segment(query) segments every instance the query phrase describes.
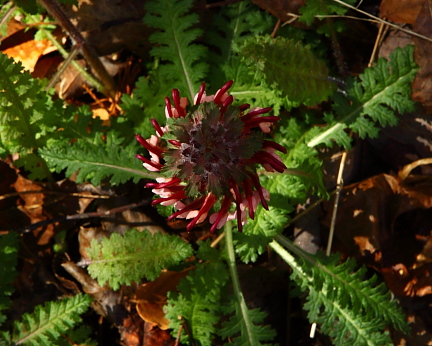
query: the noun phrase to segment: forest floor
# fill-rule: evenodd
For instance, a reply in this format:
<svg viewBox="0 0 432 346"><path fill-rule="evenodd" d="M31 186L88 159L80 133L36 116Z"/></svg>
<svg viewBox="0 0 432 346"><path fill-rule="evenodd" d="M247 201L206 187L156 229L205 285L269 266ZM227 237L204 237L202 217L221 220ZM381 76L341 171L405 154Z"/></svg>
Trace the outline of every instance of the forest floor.
<svg viewBox="0 0 432 346"><path fill-rule="evenodd" d="M429 0L364 0L359 7L362 13L352 10L345 15L346 29L332 37L322 37L329 50L323 53L330 62L332 71L342 77L357 76L379 57L387 58L396 47L415 45L415 57L419 70L412 86L412 97L417 103L415 112L399 115L399 124L384 128L377 139L356 139L354 147L347 151L336 148L322 150L325 187L331 193L343 181L336 221L333 214L334 197L327 201L311 198L310 202L319 201L316 208L286 230L285 234L307 251L325 250L329 229L333 227L335 231L332 251L341 253L344 258L353 257L379 276L398 300L407 316L413 332L410 337L392 330L392 339L396 345L432 345L432 165L432 87L430 72L432 68L432 19ZM54 181L49 183L30 180L26 171L15 166L13 156L0 161L0 236L12 231L21 234L17 277L14 282L13 302L8 312L8 320L14 320L37 305L94 288L85 273L76 273L75 278L64 267L65 262L78 262L92 239L133 226L177 235L191 243L211 237L207 225L187 233L185 221L166 221L150 204L152 193L143 187L147 181L129 182L114 187L94 186L88 183L77 184L73 176L68 178L62 173L53 174ZM73 68L66 68L56 86L56 96L72 104L88 104L94 115L107 121L122 114L120 98L122 94L131 94L139 76L145 76L151 45L148 39L151 30L141 22L145 12L140 6L142 1L126 1L120 17L111 1L101 1L96 5L87 5L83 0L80 12L68 12L73 24L81 30L88 44L101 56L108 71L118 86L116 97L107 97L89 86ZM278 332L278 342L282 345L331 345L330 339L318 331L314 339L309 338L310 325L302 308L303 300L290 297L289 268L268 250L252 265L238 264L240 278L247 304L264 309L270 316L268 321ZM91 336L101 345L173 345L176 341L169 330L162 330L139 316L134 299L122 300L122 308L117 307L108 319L93 311L82 317L92 331ZM56 47L47 39L35 40L35 29L16 17L8 21L5 34L1 38L1 52L21 62L34 78L51 78L59 68L63 60ZM254 4L274 17L274 36L282 24L314 30L315 22L309 26L294 19L304 1L277 1L253 0ZM120 293L99 287L96 296L112 307L128 293L126 288ZM206 6L205 1L196 1L196 12L205 20L210 13L232 3L227 1ZM53 31L60 42L70 45L70 41L59 25ZM367 14L388 20L393 26L377 22ZM345 163L342 178L338 180L342 157ZM301 213L306 206L299 205L292 218ZM411 33L427 36L427 40ZM66 344L75 344L65 338Z"/></svg>

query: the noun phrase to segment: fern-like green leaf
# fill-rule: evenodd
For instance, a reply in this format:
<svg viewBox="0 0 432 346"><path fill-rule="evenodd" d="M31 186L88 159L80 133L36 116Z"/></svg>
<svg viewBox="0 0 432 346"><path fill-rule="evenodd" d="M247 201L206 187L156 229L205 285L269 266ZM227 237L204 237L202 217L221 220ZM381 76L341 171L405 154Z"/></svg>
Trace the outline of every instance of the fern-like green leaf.
<svg viewBox="0 0 432 346"><path fill-rule="evenodd" d="M245 311L241 309L239 303L233 300L229 304L224 307L225 314L230 315L230 318L222 324L222 327L219 331L219 335L225 339L230 338L230 345L265 345L267 341L271 341L275 338L276 332L268 325L263 324L267 314L259 309L254 309ZM245 320L250 321L252 325L247 326ZM248 315L247 319L243 318L245 313Z"/></svg>
<svg viewBox="0 0 432 346"><path fill-rule="evenodd" d="M358 133L363 137L370 136L376 136L378 132L375 128L377 124L382 126L395 125L398 119L395 112L403 113L414 110L414 103L411 99L411 84L417 71L417 67L413 57L413 46L407 46L403 49L397 48L391 53L389 62L382 58L378 60L376 66L367 69L360 76L360 80L353 82L351 87L347 91L350 103L339 98L335 106L338 121L330 123L324 131L309 141L308 146L313 147L322 143L331 146L334 140L339 144L346 146L346 138L343 134L345 129L349 128Z"/></svg>
<svg viewBox="0 0 432 346"><path fill-rule="evenodd" d="M234 96L236 100L242 103L247 103L251 105L251 107L272 107L273 112L277 117L283 107L287 110L299 105L299 103L294 103L285 95L279 90L275 88L269 87L259 71L255 71L251 73L249 68L237 59L237 61L233 61L232 65L226 68L228 79L235 79L236 83L234 84L230 94Z"/></svg>
<svg viewBox="0 0 432 346"><path fill-rule="evenodd" d="M10 297L13 292L13 287L12 283L17 275L16 267L17 263L19 238L18 233L10 232L0 237L0 261L2 264L0 267L0 325L4 323L6 317L2 312L8 308L11 302Z"/></svg>
<svg viewBox="0 0 432 346"><path fill-rule="evenodd" d="M378 285L376 277L366 279L366 268L356 270L356 263L353 258L340 265L340 257L336 254L328 257L321 254L314 256L303 251L281 236L275 238L299 257L298 261L277 243L273 241L270 245L293 269L292 279L303 291L308 293L307 303L304 307L308 312L309 321L321 324L321 329L332 337L337 345L353 344L358 345L386 345L391 343L391 339L384 331L386 326L392 326L407 333L409 329L403 313L395 301L391 299L390 293L383 283Z"/></svg>
<svg viewBox="0 0 432 346"><path fill-rule="evenodd" d="M210 243L205 243L200 246L200 250L196 257L206 262L198 263L196 269L192 271L186 278L182 279L177 287L178 292L169 292L168 296L167 311L166 318L170 319L170 328L173 328L172 336L177 336L180 327L184 323L189 327L190 335L183 333L181 337L181 342L187 344L198 343L201 345L214 345L213 340L217 331L217 324L219 320L221 311L221 303L223 290L229 278L228 270L219 257L219 251L210 247ZM201 255L204 251L207 252L206 256ZM208 252L212 252L210 260Z"/></svg>
<svg viewBox="0 0 432 346"><path fill-rule="evenodd" d="M235 46L242 44L245 39L253 35L262 35L266 33L270 34L275 23L275 19L268 13L261 10L255 5L250 2L238 2L240 3L222 7L221 11L211 18L211 30L206 31L204 35L205 42L212 46L212 50L213 54L209 55L210 68L208 80L212 82L209 90L213 87L218 88L224 84L229 80L235 80L238 87L240 81L244 84L243 78L247 77L247 70L244 65L239 63L239 58L234 49ZM238 69L239 65L243 67L241 71ZM229 94L233 94L233 88Z"/></svg>
<svg viewBox="0 0 432 346"><path fill-rule="evenodd" d="M41 127L40 119L47 110L48 96L43 90L42 82L33 79L28 71L24 71L21 63L16 63L1 52L0 57L0 141L2 148L3 156L10 154L19 154L23 161L24 167L32 172L31 178L44 178L50 174L43 159L38 156L36 151L40 146L44 144L44 138L40 137ZM30 158L28 164L25 160L26 156ZM46 131L52 131L55 129L43 129Z"/></svg>
<svg viewBox="0 0 432 346"><path fill-rule="evenodd" d="M342 16L348 11L348 7L344 5L333 0L307 0L304 5L299 9L301 16L298 21L304 22L310 26L314 20L319 20L323 22L318 26L317 31L318 33L323 34L327 36L331 36L332 32L337 31L342 31L344 27L343 23L339 21L333 21L329 16L334 15ZM350 5L354 5L357 0L345 0L344 2Z"/></svg>
<svg viewBox="0 0 432 346"><path fill-rule="evenodd" d="M20 321L15 322L12 334L4 333L3 336L4 340L15 345L21 344L38 346L41 345L55 345L58 338L80 321L80 315L86 311L93 300L87 295L80 294L70 298L65 298L59 301L49 302L42 306L37 306L34 312L30 314L24 314Z"/></svg>
<svg viewBox="0 0 432 346"><path fill-rule="evenodd" d="M150 136L155 134L155 130L151 123L152 118L156 119L162 125L166 120L164 108L165 106L165 98L171 94L172 90L172 86L170 82L164 78L159 67L152 71L151 72L148 77L140 77L138 80L131 96L124 94L122 97L122 108L125 113L126 118L132 122L134 130L134 133L138 133L145 138L150 138Z"/></svg>
<svg viewBox="0 0 432 346"><path fill-rule="evenodd" d="M208 66L205 62L206 50L205 46L193 43L203 32L197 28L192 28L198 21L198 15L190 12L193 0L168 0L156 1L154 0L146 2L145 6L147 13L144 18L144 22L151 27L160 30L150 35L150 41L156 44L151 51L151 55L162 60L165 64L162 68L169 79L174 81L173 87L177 87L181 92L186 93L192 101L207 71Z"/></svg>
<svg viewBox="0 0 432 346"><path fill-rule="evenodd" d="M323 17L334 14L341 15L345 14L348 9L347 7L343 5L332 0L305 0L305 5L300 8L301 17L298 19L301 21L311 25L314 20L319 16L323 16ZM346 0L345 3L352 5L357 1L355 0Z"/></svg>
<svg viewBox="0 0 432 346"><path fill-rule="evenodd" d="M88 251L91 260L88 269L90 275L97 280L102 287L107 282L112 289L117 290L121 284L125 284L129 285L132 281L139 282L144 276L149 280L154 280L159 276L162 269L167 268L184 260L192 254L192 250L191 246L178 237L157 233L153 235L146 231L140 232L134 229L128 231L122 236L116 233L112 234L110 238L105 238L100 242L94 239Z"/></svg>
<svg viewBox="0 0 432 346"><path fill-rule="evenodd" d="M103 141L101 134L96 134L94 142L80 141L72 145L65 143L57 143L57 146L51 145L50 149L46 148L40 150L40 154L46 161L51 168L59 172L65 169L68 177L77 172L77 182L89 181L94 185L98 185L104 178L109 178L112 185L123 183L130 179L137 181L144 178L155 178L155 176L143 169L139 160L135 158L135 154L138 152L139 148L135 141L125 146L123 144L124 140L118 137L117 133L110 131L106 136L106 141Z"/></svg>
<svg viewBox="0 0 432 346"><path fill-rule="evenodd" d="M304 46L300 43L281 37L274 39L268 36L256 36L246 40L244 44L240 49L240 54L247 65L255 70L261 71L266 82L271 88L281 90L283 95L288 97L293 102L297 102L312 105L327 99L336 89L336 85L328 79L328 70L324 62L316 59L309 47Z"/></svg>

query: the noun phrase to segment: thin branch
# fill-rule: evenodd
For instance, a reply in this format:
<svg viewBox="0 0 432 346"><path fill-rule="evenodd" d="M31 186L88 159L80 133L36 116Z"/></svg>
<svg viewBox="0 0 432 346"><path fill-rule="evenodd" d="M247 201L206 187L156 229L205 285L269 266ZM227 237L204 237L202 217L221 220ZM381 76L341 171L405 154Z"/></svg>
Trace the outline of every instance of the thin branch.
<svg viewBox="0 0 432 346"><path fill-rule="evenodd" d="M330 255L334 234L334 229L335 227L338 208L339 201L340 197L340 193L342 189L343 185L343 173L345 165L347 155L347 151L344 151L342 156L341 159L338 175L336 183L336 193L334 205L333 209L331 222L327 245L326 254L328 256Z"/></svg>
<svg viewBox="0 0 432 346"><path fill-rule="evenodd" d="M53 17L57 20L57 21L64 29L72 39L84 57L88 62L101 82L102 91L111 97L115 99L116 87L114 82L94 50L89 46L84 38L74 25L72 24L61 5L55 0L38 0L41 4L49 13Z"/></svg>
<svg viewBox="0 0 432 346"><path fill-rule="evenodd" d="M125 224L133 226L147 226L152 224L148 222L130 222L118 219L111 218L107 218L107 216L117 213L137 208L146 205L148 205L152 202L149 200L143 200L142 202L129 204L127 205L100 212L95 212L85 213L63 216L58 217L49 219L34 223L19 229L15 230L15 232L20 233L27 233L37 228L46 226L50 224L61 222L82 220L96 218L102 220L120 224Z"/></svg>

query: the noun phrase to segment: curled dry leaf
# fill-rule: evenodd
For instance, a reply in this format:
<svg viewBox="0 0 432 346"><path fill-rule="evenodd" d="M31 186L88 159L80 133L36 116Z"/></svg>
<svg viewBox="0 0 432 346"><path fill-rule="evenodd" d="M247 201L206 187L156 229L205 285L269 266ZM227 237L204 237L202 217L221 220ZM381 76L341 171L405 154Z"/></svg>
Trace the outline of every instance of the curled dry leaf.
<svg viewBox="0 0 432 346"><path fill-rule="evenodd" d="M163 310L164 305L166 305L167 297L167 292L175 290L180 280L188 275L188 271L194 268L189 268L181 272L167 271L163 271L161 275L154 281L146 283L139 287L136 293L137 309L139 316L145 321L157 325L160 329L164 330L168 329L169 321L165 317L165 313Z"/></svg>
<svg viewBox="0 0 432 346"><path fill-rule="evenodd" d="M390 289L398 296L424 296L432 293L432 276L430 271L432 267L432 231L432 176L408 176L404 179L391 175L381 174L346 187L342 190L335 230L334 249L340 251L349 256L362 256L367 261L372 261L374 266L382 272ZM330 223L333 200L324 205L330 210L323 222L327 228Z"/></svg>
<svg viewBox="0 0 432 346"><path fill-rule="evenodd" d="M420 11L422 7L426 0L382 0L380 7L380 17L397 23L401 23L414 24Z"/></svg>

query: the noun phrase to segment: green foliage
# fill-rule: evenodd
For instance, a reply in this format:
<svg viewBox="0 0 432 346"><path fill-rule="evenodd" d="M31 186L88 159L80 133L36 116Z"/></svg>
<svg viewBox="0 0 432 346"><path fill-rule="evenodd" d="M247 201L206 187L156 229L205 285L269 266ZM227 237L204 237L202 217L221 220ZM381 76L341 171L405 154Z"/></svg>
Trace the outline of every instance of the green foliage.
<svg viewBox="0 0 432 346"><path fill-rule="evenodd" d="M258 309L248 310L250 309L243 310L237 301L232 300L232 302L224 307L225 314L230 315L230 318L222 324L222 327L219 331L219 335L225 339L229 337L231 342L229 344L238 345L264 345L264 342L273 340L276 334L268 325L263 325L266 314ZM250 325L246 324L246 321L251 321ZM247 314L247 318L244 318L244 314Z"/></svg>
<svg viewBox="0 0 432 346"><path fill-rule="evenodd" d="M180 262L191 256L192 252L191 246L178 237L157 233L153 235L146 231L140 232L134 229L128 231L122 236L114 232L110 238L104 238L99 242L95 239L92 240L88 253L91 260L88 269L89 274L98 281L101 286L108 283L111 288L115 290L119 289L120 285L125 284L130 285L132 281L139 282L144 276L149 280L154 280L159 276L162 269L167 268Z"/></svg>
<svg viewBox="0 0 432 346"><path fill-rule="evenodd" d="M172 90L172 88L169 81L165 80L160 69L157 68L150 73L149 77L140 77L138 80L131 96L124 94L122 97L122 108L126 114L127 119L133 122L134 132L139 134L145 138L149 138L150 136L155 134L155 130L151 123L152 118L156 119L162 125L166 118L164 109L165 105L165 97L169 96Z"/></svg>
<svg viewBox="0 0 432 346"><path fill-rule="evenodd" d="M325 130L309 141L308 146L313 147L323 143L330 147L334 141L339 144L349 148L349 141L344 131L348 128L359 134L362 139L368 136L374 137L378 134L377 124L382 126L395 125L398 119L395 112L408 112L414 110L414 103L411 99L411 84L417 71L417 66L413 58L413 46L407 46L403 49L397 48L391 53L389 62L382 58L378 60L376 66L365 69L364 73L359 76L360 81L353 81L347 91L349 101L338 97L334 109L337 115L335 119L328 115L326 119L331 121Z"/></svg>
<svg viewBox="0 0 432 346"><path fill-rule="evenodd" d="M388 64L380 58L375 67L365 70L358 80L349 81L346 95L335 93L335 85L329 81L327 67L311 49L314 44L304 31L296 32L296 40L269 36L275 22L274 18L251 3L243 2L222 8L205 27L207 32L198 29L199 16L191 11L193 0L146 1L146 23L156 31L151 35L153 61L147 64L147 77L140 77L132 96L122 96L124 116L111 120L111 127L103 127L101 121L94 119L88 107L69 107L43 90L46 83L33 79L10 59L0 55L0 156L19 154L16 164L30 172L30 178L49 179L50 169L70 175L77 173L77 182L89 181L95 185L105 182L115 184L157 176L144 170L134 155L140 150L132 134L138 133L147 138L156 132L149 119L154 118L164 124L164 99L175 87L191 101L205 77L210 90L215 91L228 80L236 80L230 92L240 102L263 107L271 106L281 120L273 129L274 141L286 147L289 153L281 156L288 169L284 174L260 174L261 183L271 194L270 211L259 207L253 220L248 220L243 233L234 233L236 251L242 261L248 263L256 260L288 224L295 205L304 202L311 194L326 197L322 176L322 163L315 147L320 144L349 146L351 140L346 130L352 130L362 138L377 136L380 126L394 125L397 120L395 112L405 112L414 108L410 96L410 84L416 71L411 47L394 51ZM330 335L336 344L375 345L387 344L391 341L384 330L389 325L407 332L403 314L391 300L383 284L378 285L375 277L367 278L365 269L358 269L353 259L341 264L338 257L311 256L292 246L285 244L299 259L279 249L281 255L293 268L293 280L307 296L306 308L310 321L319 323L322 331ZM211 345L218 336L240 345L248 344L259 345L274 338L274 333L265 323L265 314L258 310L245 309L237 299L224 297L228 277L226 263L221 260L225 254L204 244L198 249L196 268L178 286L179 292L170 292L167 309L174 336L184 321L193 334L181 336L181 342ZM91 242L88 272L102 285L108 284L114 289L142 278L155 279L163 268L181 264L193 254L192 247L177 237L130 230L124 236L114 233L110 238ZM3 333L3 343L60 344L58 336L67 332L90 303L86 296L78 296L41 307L15 324L14 333ZM12 235L0 237L0 257L3 263L0 302L0 324L6 319L2 312L9 307L15 270L18 239ZM301 20L311 25L316 15L344 14L347 8L331 0L307 0L301 11ZM301 108L288 117L286 111L301 105L313 105L329 98L334 102L324 106L326 113L317 115ZM318 23L318 32L328 35L340 27L330 19ZM88 331L71 330L71 340L87 344ZM324 129L312 124L327 123ZM227 314L221 329L220 317ZM211 46L209 51L199 40ZM35 6L34 2L23 2Z"/></svg>
<svg viewBox="0 0 432 346"><path fill-rule="evenodd" d="M334 23L328 16L333 15L337 15L342 16L348 11L348 7L336 2L333 0L306 0L304 6L300 8L300 12L301 16L298 21L304 22L308 25L311 25L316 18L325 23L319 26L317 30L320 33L327 34L325 35L330 36L332 31L336 29L336 31L342 31L343 26L339 25L338 26L339 22ZM347 0L342 2L353 6L356 2L356 0Z"/></svg>
<svg viewBox="0 0 432 346"><path fill-rule="evenodd" d="M349 344L362 345L387 345L392 343L388 333L383 331L390 325L409 334L409 328L402 312L396 301L392 299L390 294L384 283L377 284L377 277L367 278L367 269L364 267L357 269L356 261L351 258L340 264L340 257L337 253L327 257L320 253L314 256L305 252L284 238L280 236L276 238L292 252L299 256L297 260L276 242L271 243L272 248L293 268L292 281L299 286L302 292L307 292L307 303L303 306L308 312L308 317L311 323L319 323L322 331L331 336L336 346Z"/></svg>
<svg viewBox="0 0 432 346"><path fill-rule="evenodd" d="M300 43L281 37L274 39L268 36L255 36L246 40L239 53L243 58L247 66L261 72L267 84L272 88L280 91L282 96L288 96L291 101L302 103L308 105L312 105L327 99L336 89L336 85L328 79L328 70L324 62L316 59L309 47L305 46Z"/></svg>
<svg viewBox="0 0 432 346"><path fill-rule="evenodd" d="M223 290L229 278L229 274L225 264L221 260L219 256L219 251L210 247L208 243L203 243L200 247L197 257L204 262L197 263L196 268L186 278L182 279L177 287L178 292L169 292L168 296L167 311L166 318L170 319L170 328L173 328L172 336L176 337L181 326L184 323L189 327L190 335L182 333L181 342L187 344L198 343L201 345L213 345L213 340L217 332L217 327L221 314L221 300L223 300ZM182 317L181 321L178 316ZM193 340L189 340L191 336Z"/></svg>
<svg viewBox="0 0 432 346"><path fill-rule="evenodd" d="M172 81L171 88L176 87L182 92L187 94L192 101L199 88L200 83L205 76L208 67L205 62L206 54L206 47L193 43L202 33L201 29L192 28L199 20L198 15L190 12L192 4L192 0L168 0L156 1L155 0L146 2L145 6L147 13L144 19L145 23L151 27L160 30L154 33L150 36L151 43L157 43L150 52L153 57L160 59L166 63L160 68L168 79Z"/></svg>
<svg viewBox="0 0 432 346"><path fill-rule="evenodd" d="M0 237L0 261L2 264L0 267L0 325L4 323L6 317L2 312L7 309L11 303L10 297L13 292L13 288L12 284L17 274L16 267L17 263L18 251L19 237L17 233L10 232Z"/></svg>
<svg viewBox="0 0 432 346"><path fill-rule="evenodd" d="M231 90L231 94L235 95L235 91L239 81L249 80L249 70L242 64L240 64L240 59L236 51L235 47L242 44L246 38L255 35L270 34L274 24L274 18L266 12L261 11L251 3L245 2L240 2L237 4L223 7L221 11L212 18L211 25L211 30L207 30L204 37L205 41L210 45L215 52L209 56L210 65L209 78L215 88L219 88L229 80L235 80L236 84Z"/></svg>
<svg viewBox="0 0 432 346"><path fill-rule="evenodd" d="M40 121L47 109L46 103L49 103L48 96L43 90L43 84L31 77L30 73L22 71L22 65L13 61L3 54L0 57L0 153L1 157L11 154L19 154L22 160L23 166L27 169L31 171L31 178L43 178L50 174L44 162L37 153L36 149L44 145L46 137L39 134L51 132L55 129L46 125Z"/></svg>
<svg viewBox="0 0 432 346"><path fill-rule="evenodd" d="M263 185L270 193L269 211L259 206L254 220L249 220L245 226L242 234L234 233L236 252L244 263L255 262L259 255L266 251L266 247L273 237L282 232L289 222L289 214L294 211L294 206L300 203L304 203L312 193L324 197L328 196L323 184L322 171L322 161L318 158L316 150L307 146L307 142L314 133L308 133L309 123L314 121L312 115L309 120L305 118L301 124L296 118L282 119L279 130L275 139L288 150L288 154L281 156L288 169L287 174L281 174L262 176L261 181Z"/></svg>
<svg viewBox="0 0 432 346"><path fill-rule="evenodd" d="M90 305L92 300L89 296L81 294L70 298L65 298L59 301L49 302L42 306L37 306L34 312L30 314L24 314L20 321L14 322L13 330L11 334L7 333L3 333L4 344L11 344L16 345L20 344L40 346L41 345L51 345L56 344L56 340L64 333L80 321L80 315L86 311Z"/></svg>
<svg viewBox="0 0 432 346"><path fill-rule="evenodd" d="M126 146L124 144L124 139L119 137L117 133L111 131L107 133L105 142L99 133L95 134L94 141L80 141L72 145L63 142L51 147L40 150L40 155L45 159L49 166L59 172L65 169L68 177L78 171L76 179L78 183L85 181L89 181L94 185L98 185L105 178L110 177L110 182L112 185L123 183L131 179L136 182L141 179L146 178L152 178L153 176L143 169L139 160L135 158L135 154L139 151L139 147L134 141Z"/></svg>

